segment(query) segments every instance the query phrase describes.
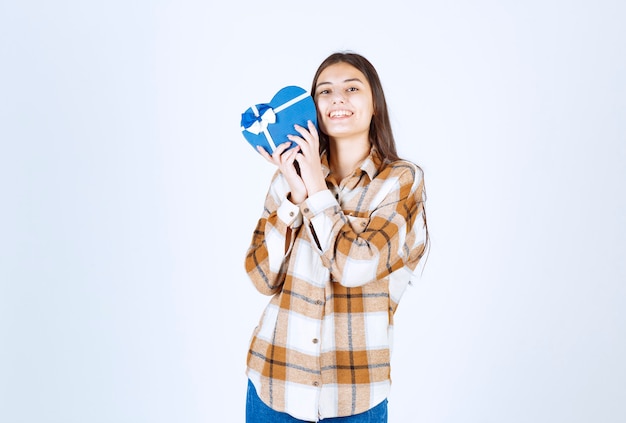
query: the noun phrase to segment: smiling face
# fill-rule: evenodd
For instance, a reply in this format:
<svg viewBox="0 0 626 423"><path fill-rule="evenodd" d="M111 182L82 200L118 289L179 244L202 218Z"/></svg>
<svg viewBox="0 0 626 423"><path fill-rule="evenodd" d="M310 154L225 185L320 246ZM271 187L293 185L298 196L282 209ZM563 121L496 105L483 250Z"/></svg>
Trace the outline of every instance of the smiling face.
<svg viewBox="0 0 626 423"><path fill-rule="evenodd" d="M332 139L363 137L368 140L370 124L374 111L372 91L368 81L363 73L353 66L343 61L326 67L319 75L315 89L315 100L319 115L320 129Z"/></svg>

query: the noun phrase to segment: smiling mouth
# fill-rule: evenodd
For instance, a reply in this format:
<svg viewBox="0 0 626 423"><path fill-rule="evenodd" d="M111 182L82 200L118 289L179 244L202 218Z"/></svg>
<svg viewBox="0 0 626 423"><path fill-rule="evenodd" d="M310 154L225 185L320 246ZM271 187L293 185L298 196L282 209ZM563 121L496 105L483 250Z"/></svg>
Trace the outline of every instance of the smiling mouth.
<svg viewBox="0 0 626 423"><path fill-rule="evenodd" d="M353 114L351 111L345 110L336 110L330 112L329 117L332 118L347 117L352 115Z"/></svg>

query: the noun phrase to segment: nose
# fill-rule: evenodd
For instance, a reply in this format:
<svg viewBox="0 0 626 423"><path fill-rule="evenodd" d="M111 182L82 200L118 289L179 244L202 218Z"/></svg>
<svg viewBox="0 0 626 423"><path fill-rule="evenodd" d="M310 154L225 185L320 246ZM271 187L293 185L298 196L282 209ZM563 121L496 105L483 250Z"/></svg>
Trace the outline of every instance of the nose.
<svg viewBox="0 0 626 423"><path fill-rule="evenodd" d="M339 91L335 91L333 94L333 104L337 104L344 103L344 96L343 92Z"/></svg>

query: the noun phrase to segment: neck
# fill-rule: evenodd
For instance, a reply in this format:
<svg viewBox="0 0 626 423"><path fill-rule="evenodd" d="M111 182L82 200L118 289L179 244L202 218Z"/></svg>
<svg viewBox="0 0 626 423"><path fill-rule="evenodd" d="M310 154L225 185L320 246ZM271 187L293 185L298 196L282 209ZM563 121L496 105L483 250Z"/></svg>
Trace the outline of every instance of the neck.
<svg viewBox="0 0 626 423"><path fill-rule="evenodd" d="M370 153L371 145L367 137L359 137L348 139L331 139L329 143L330 154L329 161L330 169L334 175L338 183L346 177L352 174L357 167Z"/></svg>

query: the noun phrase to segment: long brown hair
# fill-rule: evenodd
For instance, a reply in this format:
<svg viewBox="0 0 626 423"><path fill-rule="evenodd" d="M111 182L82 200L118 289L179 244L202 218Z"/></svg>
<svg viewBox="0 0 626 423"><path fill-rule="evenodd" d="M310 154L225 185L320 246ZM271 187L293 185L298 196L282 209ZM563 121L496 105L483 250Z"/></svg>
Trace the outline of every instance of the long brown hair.
<svg viewBox="0 0 626 423"><path fill-rule="evenodd" d="M368 81L372 91L374 114L370 123L369 134L370 141L380 155L384 162L391 162L399 159L391 126L386 102L381 82L377 72L373 65L364 57L356 53L350 52L336 52L327 57L320 65L317 70L313 79L311 92L315 96L317 82L320 75L323 70L332 65L340 63L346 63L353 66L364 74ZM320 139L320 153L328 149L329 141L328 135L320 131L319 135Z"/></svg>

